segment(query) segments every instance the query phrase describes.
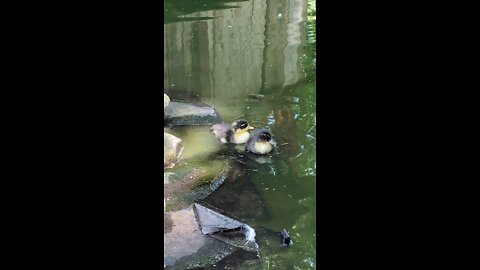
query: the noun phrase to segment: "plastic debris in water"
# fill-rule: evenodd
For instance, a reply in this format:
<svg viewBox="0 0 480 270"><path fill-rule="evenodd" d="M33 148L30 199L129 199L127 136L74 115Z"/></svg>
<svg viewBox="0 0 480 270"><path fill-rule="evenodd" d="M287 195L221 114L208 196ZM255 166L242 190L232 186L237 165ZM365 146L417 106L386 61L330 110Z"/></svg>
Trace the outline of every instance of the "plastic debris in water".
<svg viewBox="0 0 480 270"><path fill-rule="evenodd" d="M281 242L282 246L289 246L293 245L293 241L286 230L287 229L283 229L280 233L281 238Z"/></svg>

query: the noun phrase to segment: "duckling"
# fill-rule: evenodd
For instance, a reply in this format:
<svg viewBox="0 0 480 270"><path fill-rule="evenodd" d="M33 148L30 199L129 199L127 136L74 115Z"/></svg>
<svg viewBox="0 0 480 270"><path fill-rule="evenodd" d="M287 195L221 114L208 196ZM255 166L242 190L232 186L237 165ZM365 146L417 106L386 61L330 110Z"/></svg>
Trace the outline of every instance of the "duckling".
<svg viewBox="0 0 480 270"><path fill-rule="evenodd" d="M228 143L241 144L246 143L250 136L249 130L255 129L251 126L250 126L246 120L241 119L235 121L230 125L224 123L218 124L213 125L211 129L216 138L220 140L223 143Z"/></svg>
<svg viewBox="0 0 480 270"><path fill-rule="evenodd" d="M269 131L265 129L261 129L263 130L257 130L253 132L252 133L250 137L247 141L245 147L246 147L246 151L261 155L269 153L273 150L277 143L273 140Z"/></svg>

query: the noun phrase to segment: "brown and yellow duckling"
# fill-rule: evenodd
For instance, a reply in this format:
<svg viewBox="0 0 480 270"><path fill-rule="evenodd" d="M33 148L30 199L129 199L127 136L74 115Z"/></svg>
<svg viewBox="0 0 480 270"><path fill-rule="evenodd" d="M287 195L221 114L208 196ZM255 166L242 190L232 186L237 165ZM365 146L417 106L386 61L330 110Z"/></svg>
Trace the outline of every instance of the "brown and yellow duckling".
<svg viewBox="0 0 480 270"><path fill-rule="evenodd" d="M216 124L212 126L211 130L215 137L223 143L228 143L241 144L246 143L249 138L250 138L250 134L249 130L255 129L251 126L250 126L246 120L241 119L235 121L230 125L224 123L220 124Z"/></svg>
<svg viewBox="0 0 480 270"><path fill-rule="evenodd" d="M269 131L265 129L260 129L262 130L257 130L253 131L246 143L245 148L246 146L246 151L257 154L261 155L270 153L274 148L276 146L276 142L273 140L271 135Z"/></svg>

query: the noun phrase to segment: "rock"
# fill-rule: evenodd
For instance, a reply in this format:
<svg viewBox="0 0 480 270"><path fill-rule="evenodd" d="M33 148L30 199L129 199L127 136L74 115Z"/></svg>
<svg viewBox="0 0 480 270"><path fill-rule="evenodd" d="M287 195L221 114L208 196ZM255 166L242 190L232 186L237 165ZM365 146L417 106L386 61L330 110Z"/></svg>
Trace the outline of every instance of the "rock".
<svg viewBox="0 0 480 270"><path fill-rule="evenodd" d="M212 243L214 239L209 239L203 236L201 232L198 229L198 225L192 207L174 212L168 212L164 214L164 264L168 265L172 265L180 258L194 254L201 247L208 243Z"/></svg>
<svg viewBox="0 0 480 270"><path fill-rule="evenodd" d="M181 166L177 166L168 172L164 173L164 197L166 201L166 211L173 211L186 208L195 201L205 198L218 188L224 181L231 164L230 159L220 158L214 159L202 159L190 160L187 162L182 162Z"/></svg>
<svg viewBox="0 0 480 270"><path fill-rule="evenodd" d="M250 270L257 269L261 269L261 263L259 255L258 244L254 241L245 246L245 232L241 227L250 227L238 221L232 219L222 214L200 205L196 204L187 208L174 212L167 212L164 216L164 264L169 269L179 269L183 270L196 269L238 269L243 266ZM218 227L217 231L211 231L207 234L201 233L205 228ZM229 230L224 232L220 227Z"/></svg>
<svg viewBox="0 0 480 270"><path fill-rule="evenodd" d="M172 211L182 209L189 206L196 200L202 199L206 197L219 187L223 182L232 162L229 148L218 141L211 133L208 127L203 126L187 127L176 127L170 131L172 135L182 138L182 146L181 159L174 168L164 172L164 197L166 200L166 207L167 211Z"/></svg>
<svg viewBox="0 0 480 270"><path fill-rule="evenodd" d="M168 106L170 102L170 100L169 96L164 93L164 113L165 113Z"/></svg>
<svg viewBox="0 0 480 270"><path fill-rule="evenodd" d="M221 119L217 111L212 107L208 105L200 103L193 104L180 102L175 102L171 101L165 111L165 125L170 127L175 126L191 126L212 125L217 123L221 123Z"/></svg>
<svg viewBox="0 0 480 270"><path fill-rule="evenodd" d="M196 216L201 232L205 235L209 235L221 241L238 247L239 246L247 250L255 252L259 252L259 247L255 239L256 234L254 229L248 225L240 222L239 221L225 215L218 209L213 210L205 206L195 202L194 207Z"/></svg>
<svg viewBox="0 0 480 270"><path fill-rule="evenodd" d="M173 168L179 157L182 149L181 143L181 139L178 138L168 133L164 133L164 169L167 168Z"/></svg>
<svg viewBox="0 0 480 270"><path fill-rule="evenodd" d="M201 97L197 94L198 90L181 88L175 87L166 87L168 88L164 88L164 93L167 93L171 100L181 100L187 102L201 102Z"/></svg>

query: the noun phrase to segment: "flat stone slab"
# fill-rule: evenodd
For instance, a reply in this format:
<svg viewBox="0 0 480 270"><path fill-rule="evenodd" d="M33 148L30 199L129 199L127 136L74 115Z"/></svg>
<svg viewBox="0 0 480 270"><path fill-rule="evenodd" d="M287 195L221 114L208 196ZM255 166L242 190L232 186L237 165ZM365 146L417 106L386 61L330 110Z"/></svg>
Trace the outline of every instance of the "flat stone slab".
<svg viewBox="0 0 480 270"><path fill-rule="evenodd" d="M165 122L165 126L173 127L174 126L192 126L211 125L221 123L221 119L217 111L212 107L206 104L200 103L194 103L196 104L171 101L166 109L164 118Z"/></svg>
<svg viewBox="0 0 480 270"><path fill-rule="evenodd" d="M191 255L197 252L199 248L214 241L208 238L204 237L200 230L192 207L186 209L174 212L166 212L164 215L164 252L165 264L169 265L173 265L176 260L183 257Z"/></svg>
<svg viewBox="0 0 480 270"><path fill-rule="evenodd" d="M174 212L166 212L164 215L164 261L165 269L179 269L183 270L206 269L262 269L257 243L254 241L244 245L245 239L245 233L241 228L249 226L239 222L198 204L194 204L188 208ZM211 226L217 227L220 229L206 229ZM205 233L201 232L205 229Z"/></svg>

